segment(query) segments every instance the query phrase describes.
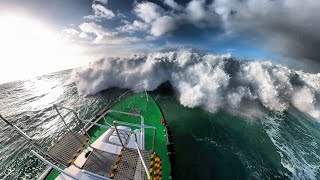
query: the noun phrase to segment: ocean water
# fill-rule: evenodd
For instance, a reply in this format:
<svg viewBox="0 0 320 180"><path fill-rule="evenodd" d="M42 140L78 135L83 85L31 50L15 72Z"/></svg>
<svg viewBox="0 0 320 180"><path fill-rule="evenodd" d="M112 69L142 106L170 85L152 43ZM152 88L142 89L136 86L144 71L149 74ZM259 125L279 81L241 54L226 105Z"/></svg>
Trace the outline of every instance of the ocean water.
<svg viewBox="0 0 320 180"><path fill-rule="evenodd" d="M242 63L222 56L210 57L205 57L187 52L179 52L175 54L153 54L141 57L134 57L138 64L129 60L113 59L109 61L101 61L88 67L75 72L63 71L42 76L33 79L8 83L0 85L0 113L10 121L24 130L34 139L45 147L49 147L64 130L63 125L52 112L51 105L58 104L76 109L81 118L87 119L100 111L125 90L111 87L133 88L138 78L143 82L140 87L146 88L160 106L169 125L173 131L176 154L176 164L175 168L176 179L320 179L320 122L318 118L319 106L319 74L310 74L289 69L264 62ZM0 179L36 179L46 167L42 162L30 154L30 146L16 133L4 123L0 121ZM106 68L109 62L121 70L113 73L114 68ZM192 64L187 59L198 62ZM124 67L129 67L134 70L129 71ZM243 75L239 78L236 72ZM87 96L79 96L78 93L82 94ZM208 63L212 68L208 69Z"/></svg>
<svg viewBox="0 0 320 180"><path fill-rule="evenodd" d="M280 114L276 114L271 112L266 112L263 116L255 117L242 116L225 111L219 111L213 114L200 108L194 108L192 109L181 106L174 97L170 96L166 97L158 96L158 101L170 126L173 130L176 152L176 166L175 171L178 179L320 179L320 152L319 148L320 138L320 123L293 108Z"/></svg>
<svg viewBox="0 0 320 180"><path fill-rule="evenodd" d="M77 91L75 85L69 82L71 71L63 71L24 81L17 81L0 85L0 113L8 120L22 129L37 142L45 148L50 147L66 129L56 115L52 110L52 105L57 104L62 105L76 109L81 118L87 119L92 117L92 114L98 113L108 104L108 100L104 100L102 96L88 97L84 98L77 95ZM0 179L36 179L46 167L42 162L33 156L30 152L31 146L10 127L1 121L0 124ZM73 121L69 121L71 126Z"/></svg>

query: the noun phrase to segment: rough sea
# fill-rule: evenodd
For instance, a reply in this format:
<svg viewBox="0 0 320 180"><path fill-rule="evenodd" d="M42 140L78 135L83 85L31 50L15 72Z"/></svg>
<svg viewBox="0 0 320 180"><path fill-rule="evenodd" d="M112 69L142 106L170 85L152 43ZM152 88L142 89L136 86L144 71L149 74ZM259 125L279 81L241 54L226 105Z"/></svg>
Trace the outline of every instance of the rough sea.
<svg viewBox="0 0 320 180"><path fill-rule="evenodd" d="M89 119L97 114L114 99L128 88L137 91L147 89L150 95L156 100L163 112L168 124L173 131L176 154L175 172L177 180L184 179L320 179L320 74L312 74L301 71L293 70L281 65L276 65L270 62L256 60L247 62L235 60L229 55L223 55L201 54L186 50L156 53L133 56L129 58L113 58L103 59L80 69L63 71L40 76L32 79L7 83L0 85L0 113L11 122L21 128L45 148L51 146L54 140L65 131L62 123L52 111L52 104L59 104L75 109L83 119ZM31 146L10 127L3 122L0 122L0 179L36 179L46 167L42 162L30 153Z"/></svg>

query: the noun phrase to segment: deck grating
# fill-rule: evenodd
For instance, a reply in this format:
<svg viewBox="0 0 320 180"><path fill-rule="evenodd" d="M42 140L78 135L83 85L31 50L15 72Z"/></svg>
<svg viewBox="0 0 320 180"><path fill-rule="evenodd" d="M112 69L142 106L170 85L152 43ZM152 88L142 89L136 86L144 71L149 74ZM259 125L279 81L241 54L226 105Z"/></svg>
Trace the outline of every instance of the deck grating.
<svg viewBox="0 0 320 180"><path fill-rule="evenodd" d="M82 149L89 140L87 136L74 132L69 131L54 145L48 149L48 154L53 158L63 165L65 166L69 166L71 160L75 158L75 154Z"/></svg>
<svg viewBox="0 0 320 180"><path fill-rule="evenodd" d="M116 162L118 155L113 154L97 149L93 149L93 150L89 155L85 163L82 167L82 169L98 174L102 176L109 177L112 172L113 167Z"/></svg>
<svg viewBox="0 0 320 180"><path fill-rule="evenodd" d="M128 180L143 179L147 179L143 166L141 163L138 152L136 149L126 149L123 154L120 161L119 160L118 166L114 174L115 174L114 179L119 180ZM144 160L147 164L148 170L149 168L149 164L151 152L149 151L145 151L141 150L141 153L144 159ZM140 172L137 172L137 168L138 170Z"/></svg>

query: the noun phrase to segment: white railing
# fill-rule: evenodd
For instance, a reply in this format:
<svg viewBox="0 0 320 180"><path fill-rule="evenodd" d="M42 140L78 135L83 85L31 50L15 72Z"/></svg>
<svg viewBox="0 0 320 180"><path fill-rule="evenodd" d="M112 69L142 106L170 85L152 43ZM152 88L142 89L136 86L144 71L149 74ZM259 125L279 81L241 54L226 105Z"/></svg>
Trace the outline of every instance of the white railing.
<svg viewBox="0 0 320 180"><path fill-rule="evenodd" d="M140 147L143 151L145 148L145 137L144 122L144 117L138 114L131 113L118 111L114 110L108 110L108 112L113 112L121 114L129 115L131 116L140 117L141 123L140 121L141 125L141 147Z"/></svg>
<svg viewBox="0 0 320 180"><path fill-rule="evenodd" d="M47 160L39 154L36 152L32 150L31 149L31 153L34 154L34 155L45 163L52 168L56 170L62 174L63 174L69 177L77 180L82 180L73 175L68 173L60 168L60 167L57 166Z"/></svg>
<svg viewBox="0 0 320 180"><path fill-rule="evenodd" d="M142 163L145 171L147 175L148 180L152 179L151 178L149 171L143 158L140 150L138 144L136 134L134 134L135 138L135 143L139 156Z"/></svg>
<svg viewBox="0 0 320 180"><path fill-rule="evenodd" d="M149 128L154 130L153 142L151 151L154 151L154 149L156 141L156 128L153 126L142 125L136 124L125 122L117 121L113 121L114 126L116 129L117 131L116 124L118 124L125 125L135 127L140 127L142 129ZM144 149L146 148L142 149L142 150L146 150ZM144 141L144 138L143 139ZM121 143L121 140L120 141Z"/></svg>

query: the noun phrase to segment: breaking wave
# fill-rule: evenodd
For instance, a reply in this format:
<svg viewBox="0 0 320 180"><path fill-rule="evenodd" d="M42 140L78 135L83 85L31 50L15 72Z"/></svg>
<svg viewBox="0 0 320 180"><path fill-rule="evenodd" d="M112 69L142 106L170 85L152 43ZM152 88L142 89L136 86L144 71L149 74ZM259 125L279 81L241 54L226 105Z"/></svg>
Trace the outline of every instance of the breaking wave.
<svg viewBox="0 0 320 180"><path fill-rule="evenodd" d="M76 84L79 94L84 95L92 95L111 87L115 87L135 89L138 91L144 88L147 90L154 90L164 82L169 81L178 93L180 103L185 106L190 107L202 107L209 111L214 112L220 108L237 109L244 105L254 101L257 102L269 110L274 111L284 111L291 105L315 118L320 119L320 73L316 74L312 74L301 71L293 70L281 65L277 65L267 61L250 61L248 62L235 60L230 54L215 55L213 54L202 54L185 49L175 51L152 53L141 55L134 55L128 58L106 58L92 63L86 67L76 70L73 75L73 79Z"/></svg>

